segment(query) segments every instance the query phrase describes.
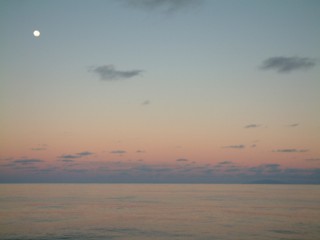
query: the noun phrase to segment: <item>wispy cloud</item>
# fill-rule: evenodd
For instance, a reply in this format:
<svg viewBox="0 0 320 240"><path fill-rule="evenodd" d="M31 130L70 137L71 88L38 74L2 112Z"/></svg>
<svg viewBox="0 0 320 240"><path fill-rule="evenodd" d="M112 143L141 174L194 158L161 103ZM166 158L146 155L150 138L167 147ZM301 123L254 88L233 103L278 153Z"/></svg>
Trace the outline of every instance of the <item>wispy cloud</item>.
<svg viewBox="0 0 320 240"><path fill-rule="evenodd" d="M32 151L42 151L47 149L47 145L45 144L38 144L38 146L36 147L31 148Z"/></svg>
<svg viewBox="0 0 320 240"><path fill-rule="evenodd" d="M65 154L58 157L58 158L62 159L63 162L73 162L74 159L76 159L89 156L95 154L92 152L86 151L82 151L84 152L80 152L75 154Z"/></svg>
<svg viewBox="0 0 320 240"><path fill-rule="evenodd" d="M68 163L76 162L73 160L75 159L66 158L60 160L63 162Z"/></svg>
<svg viewBox="0 0 320 240"><path fill-rule="evenodd" d="M223 165L232 164L232 161L222 161L217 164L219 165Z"/></svg>
<svg viewBox="0 0 320 240"><path fill-rule="evenodd" d="M57 168L55 167L46 167L48 168L36 169L33 171L41 174L45 174L53 172L57 170Z"/></svg>
<svg viewBox="0 0 320 240"><path fill-rule="evenodd" d="M141 105L149 105L150 103L150 101L148 100L146 100L142 102Z"/></svg>
<svg viewBox="0 0 320 240"><path fill-rule="evenodd" d="M284 153L299 153L308 152L308 149L275 149L277 150L273 150L273 152Z"/></svg>
<svg viewBox="0 0 320 240"><path fill-rule="evenodd" d="M113 150L109 152L112 154L124 154L127 152L124 150Z"/></svg>
<svg viewBox="0 0 320 240"><path fill-rule="evenodd" d="M68 154L67 155L63 155L59 156L59 158L68 159L74 159L82 157L78 155L74 155Z"/></svg>
<svg viewBox="0 0 320 240"><path fill-rule="evenodd" d="M22 165L28 164L32 164L37 163L44 162L43 160L39 159L16 159L18 160L14 160L13 163L18 164L24 164Z"/></svg>
<svg viewBox="0 0 320 240"><path fill-rule="evenodd" d="M320 161L320 158L308 158L310 159L305 159L305 161Z"/></svg>
<svg viewBox="0 0 320 240"><path fill-rule="evenodd" d="M175 160L178 162L185 162L190 161L188 159L184 158L180 158Z"/></svg>
<svg viewBox="0 0 320 240"><path fill-rule="evenodd" d="M288 127L295 127L299 126L299 123L295 123L293 124L289 124Z"/></svg>
<svg viewBox="0 0 320 240"><path fill-rule="evenodd" d="M93 155L95 153L87 151L82 151L84 152L77 153L77 155L82 157L87 156Z"/></svg>
<svg viewBox="0 0 320 240"><path fill-rule="evenodd" d="M32 151L42 151L46 150L46 148L31 148Z"/></svg>
<svg viewBox="0 0 320 240"><path fill-rule="evenodd" d="M254 124L249 124L243 127L246 128L257 128L261 126L262 125Z"/></svg>
<svg viewBox="0 0 320 240"><path fill-rule="evenodd" d="M239 149L241 149L246 148L244 147L246 146L241 144L239 145L234 145L224 146L223 148Z"/></svg>
<svg viewBox="0 0 320 240"><path fill-rule="evenodd" d="M143 150L137 150L136 153L145 153L145 151Z"/></svg>
<svg viewBox="0 0 320 240"><path fill-rule="evenodd" d="M117 80L126 79L141 75L141 72L142 74L143 70L118 70L112 65L100 65L102 66L94 67L91 68L87 71L97 74L100 78L101 80L112 81Z"/></svg>
<svg viewBox="0 0 320 240"><path fill-rule="evenodd" d="M202 0L124 0L129 6L143 9L148 10L157 10L157 9L168 12L173 12L187 7L194 6L199 4L204 1Z"/></svg>
<svg viewBox="0 0 320 240"><path fill-rule="evenodd" d="M280 73L287 73L296 70L306 70L311 68L315 66L317 62L313 59L305 57L300 57L296 56L292 57L276 56L278 57L272 57L265 60L262 64L261 69L266 70L274 70Z"/></svg>

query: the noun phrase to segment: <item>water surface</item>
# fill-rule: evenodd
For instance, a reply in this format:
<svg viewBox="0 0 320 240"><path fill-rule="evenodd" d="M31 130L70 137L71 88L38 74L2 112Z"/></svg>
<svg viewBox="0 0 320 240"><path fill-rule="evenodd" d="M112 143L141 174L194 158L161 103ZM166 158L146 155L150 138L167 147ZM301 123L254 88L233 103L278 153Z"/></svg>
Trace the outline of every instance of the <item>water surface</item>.
<svg viewBox="0 0 320 240"><path fill-rule="evenodd" d="M19 239L23 240L30 239L38 240L43 239L53 240L62 239L112 239L121 240L128 239L132 240L161 239L212 240L219 239L223 240L240 239L246 240L279 239L317 239L320 235L320 185L258 185L172 184L1 184L0 189L0 239Z"/></svg>

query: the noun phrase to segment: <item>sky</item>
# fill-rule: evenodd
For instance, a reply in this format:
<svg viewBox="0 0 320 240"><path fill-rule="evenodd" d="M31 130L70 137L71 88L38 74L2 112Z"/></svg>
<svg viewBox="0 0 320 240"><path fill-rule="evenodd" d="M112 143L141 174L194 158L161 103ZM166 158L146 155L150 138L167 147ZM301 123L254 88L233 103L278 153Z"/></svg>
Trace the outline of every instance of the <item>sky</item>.
<svg viewBox="0 0 320 240"><path fill-rule="evenodd" d="M320 183L320 1L315 0L110 0L0 0L0 182L38 182L175 183L246 183L270 181L288 183ZM41 31L39 38L32 35L35 30Z"/></svg>

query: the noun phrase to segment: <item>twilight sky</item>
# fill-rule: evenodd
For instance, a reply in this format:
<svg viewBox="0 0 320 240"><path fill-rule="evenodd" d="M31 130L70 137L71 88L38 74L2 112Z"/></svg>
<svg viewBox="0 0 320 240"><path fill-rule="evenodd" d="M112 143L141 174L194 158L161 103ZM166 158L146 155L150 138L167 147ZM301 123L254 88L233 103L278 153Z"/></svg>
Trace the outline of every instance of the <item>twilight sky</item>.
<svg viewBox="0 0 320 240"><path fill-rule="evenodd" d="M320 183L320 1L316 0L138 0L24 0L0 0L0 9L0 182L206 182L243 183L267 179L293 183ZM32 35L35 29L42 33L38 39Z"/></svg>

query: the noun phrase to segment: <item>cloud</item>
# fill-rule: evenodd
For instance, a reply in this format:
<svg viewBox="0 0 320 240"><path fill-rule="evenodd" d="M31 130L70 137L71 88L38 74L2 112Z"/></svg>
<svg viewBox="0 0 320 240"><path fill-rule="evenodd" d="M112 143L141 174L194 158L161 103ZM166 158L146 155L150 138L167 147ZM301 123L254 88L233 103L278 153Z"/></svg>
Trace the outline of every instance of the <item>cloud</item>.
<svg viewBox="0 0 320 240"><path fill-rule="evenodd" d="M241 149L245 148L245 145L239 144L241 145L232 145L222 147L224 148L228 148L237 149Z"/></svg>
<svg viewBox="0 0 320 240"><path fill-rule="evenodd" d="M320 161L320 158L311 158L309 159L305 159L305 161Z"/></svg>
<svg viewBox="0 0 320 240"><path fill-rule="evenodd" d="M75 173L85 173L89 171L88 169L67 169L68 172Z"/></svg>
<svg viewBox="0 0 320 240"><path fill-rule="evenodd" d="M62 155L58 158L70 159L74 159L79 158L82 156L76 155L66 154L68 155Z"/></svg>
<svg viewBox="0 0 320 240"><path fill-rule="evenodd" d="M93 73L98 74L101 80L112 81L117 80L126 79L141 75L141 73L144 71L140 70L132 70L126 71L120 70L116 70L114 66L112 65L100 65L102 66L94 67L90 68L88 71Z"/></svg>
<svg viewBox="0 0 320 240"><path fill-rule="evenodd" d="M252 167L251 166L248 170L257 174L261 174L265 173L266 174L275 173L279 173L283 170L280 169L281 165L280 164L276 164L272 163L270 164L263 164L258 166Z"/></svg>
<svg viewBox="0 0 320 240"><path fill-rule="evenodd" d="M290 124L287 126L291 127L295 127L299 126L299 123L293 123L295 124Z"/></svg>
<svg viewBox="0 0 320 240"><path fill-rule="evenodd" d="M219 162L218 165L221 165L232 164L232 161L221 161L223 162Z"/></svg>
<svg viewBox="0 0 320 240"><path fill-rule="evenodd" d="M77 153L77 155L82 157L85 156L93 155L94 153L88 151L84 151L84 152Z"/></svg>
<svg viewBox="0 0 320 240"><path fill-rule="evenodd" d="M38 144L38 146L30 149L33 151L42 151L47 149L47 145L45 144Z"/></svg>
<svg viewBox="0 0 320 240"><path fill-rule="evenodd" d="M178 162L186 162L190 160L184 158L180 158L175 160Z"/></svg>
<svg viewBox="0 0 320 240"><path fill-rule="evenodd" d="M170 167L165 167L153 165L149 165L143 164L144 165L139 165L135 167L131 168L131 172L132 170L144 173L167 173L172 172L173 169Z"/></svg>
<svg viewBox="0 0 320 240"><path fill-rule="evenodd" d="M114 150L109 152L112 154L124 154L127 152L124 150Z"/></svg>
<svg viewBox="0 0 320 240"><path fill-rule="evenodd" d="M196 4L200 4L203 0L125 0L128 4L130 6L147 10L154 10L159 9L168 12L173 12Z"/></svg>
<svg viewBox="0 0 320 240"><path fill-rule="evenodd" d="M280 56L276 57L272 57L267 59L262 63L261 69L266 70L274 70L280 73L287 73L296 70L306 70L315 66L316 62L314 59L304 57L306 58L296 56L292 57L287 57Z"/></svg>
<svg viewBox="0 0 320 240"><path fill-rule="evenodd" d="M250 124L248 125L247 125L243 128L256 128L262 126L260 125L254 124Z"/></svg>
<svg viewBox="0 0 320 240"><path fill-rule="evenodd" d="M284 153L299 153L308 152L308 150L306 149L276 149L278 150L273 150L273 152Z"/></svg>
<svg viewBox="0 0 320 240"><path fill-rule="evenodd" d="M32 164L37 163L44 162L43 160L39 159L16 159L18 160L14 160L13 163L18 164L24 164L22 165L28 164Z"/></svg>
<svg viewBox="0 0 320 240"><path fill-rule="evenodd" d="M42 151L47 149L45 148L41 147L43 148L39 147L37 148L31 148L32 151Z"/></svg>
<svg viewBox="0 0 320 240"><path fill-rule="evenodd" d="M136 153L145 153L145 151L143 150L137 150Z"/></svg>
<svg viewBox="0 0 320 240"><path fill-rule="evenodd" d="M89 156L95 154L92 152L86 151L82 151L84 152L80 152L75 154L68 154L59 156L59 158L66 159L75 159L84 157ZM66 160L65 162L67 162Z"/></svg>
<svg viewBox="0 0 320 240"><path fill-rule="evenodd" d="M75 161L72 159L70 159L66 158L68 159L64 159L60 160L63 162L70 163Z"/></svg>
<svg viewBox="0 0 320 240"><path fill-rule="evenodd" d="M276 163L260 164L255 166L235 165L235 162L225 160L220 162L215 165L209 164L189 164L190 160L184 164L155 164L143 163L136 161L104 161L88 162L84 161L80 164L73 164L74 159L59 159L58 161L72 162L63 166L57 167L47 162L45 166L37 165L43 161L41 159L22 158L15 160L11 159L0 167L0 182L72 182L123 183L131 183L135 182L144 183L249 183L266 179L288 183L320 183L320 168L287 168ZM21 170L28 174L22 175Z"/></svg>
<svg viewBox="0 0 320 240"><path fill-rule="evenodd" d="M17 166L13 163L7 163L3 164L0 164L1 167L12 167Z"/></svg>
<svg viewBox="0 0 320 240"><path fill-rule="evenodd" d="M232 166L230 167L226 169L225 168L225 173L232 172L230 173L238 172L242 170L241 168L234 166Z"/></svg>
<svg viewBox="0 0 320 240"><path fill-rule="evenodd" d="M276 169L274 168L278 168L282 165L278 164L270 163L272 164L267 164L263 165L264 167L269 168Z"/></svg>
<svg viewBox="0 0 320 240"><path fill-rule="evenodd" d="M40 173L45 174L53 172L57 170L57 168L55 167L46 167L48 168L40 169L36 169L33 171Z"/></svg>
<svg viewBox="0 0 320 240"><path fill-rule="evenodd" d="M310 170L312 171L312 169L306 169L296 168L287 168L282 172L289 174L296 174L294 175L299 174L305 174L305 173L309 174L310 172Z"/></svg>
<svg viewBox="0 0 320 240"><path fill-rule="evenodd" d="M226 160L227 161L222 161L217 163L217 164L213 166L216 175L217 174L224 174L230 172L237 172L242 170L242 168L238 166L235 165L234 162Z"/></svg>
<svg viewBox="0 0 320 240"><path fill-rule="evenodd" d="M142 102L141 105L149 105L150 103L150 101L148 100L146 100Z"/></svg>

